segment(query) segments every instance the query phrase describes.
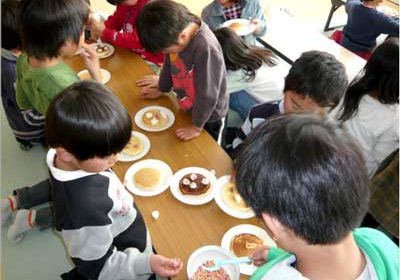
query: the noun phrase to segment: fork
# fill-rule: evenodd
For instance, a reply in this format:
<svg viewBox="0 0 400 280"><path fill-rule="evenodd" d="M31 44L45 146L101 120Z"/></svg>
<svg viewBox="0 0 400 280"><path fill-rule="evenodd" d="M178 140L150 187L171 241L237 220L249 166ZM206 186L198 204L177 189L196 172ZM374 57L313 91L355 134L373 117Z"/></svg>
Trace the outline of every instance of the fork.
<svg viewBox="0 0 400 280"><path fill-rule="evenodd" d="M223 259L218 259L214 260L214 265L210 267L207 267L203 265L203 268L208 271L215 271L220 269L222 265L235 264L246 263L250 263L253 261L248 257L240 257L238 258L233 258L227 259L221 260Z"/></svg>

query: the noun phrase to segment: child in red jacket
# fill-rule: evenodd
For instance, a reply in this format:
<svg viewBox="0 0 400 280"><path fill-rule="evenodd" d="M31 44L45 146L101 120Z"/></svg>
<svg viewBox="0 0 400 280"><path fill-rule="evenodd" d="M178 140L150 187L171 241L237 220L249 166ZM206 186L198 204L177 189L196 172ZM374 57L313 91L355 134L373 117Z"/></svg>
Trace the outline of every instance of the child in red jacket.
<svg viewBox="0 0 400 280"><path fill-rule="evenodd" d="M92 34L95 38L99 37L103 40L108 42L116 46L130 49L145 59L161 67L164 59L164 55L160 53L151 53L144 49L137 34L136 21L137 16L141 9L150 0L106 0L111 4L116 6L116 10L113 15L108 17L106 21L91 20L90 26Z"/></svg>

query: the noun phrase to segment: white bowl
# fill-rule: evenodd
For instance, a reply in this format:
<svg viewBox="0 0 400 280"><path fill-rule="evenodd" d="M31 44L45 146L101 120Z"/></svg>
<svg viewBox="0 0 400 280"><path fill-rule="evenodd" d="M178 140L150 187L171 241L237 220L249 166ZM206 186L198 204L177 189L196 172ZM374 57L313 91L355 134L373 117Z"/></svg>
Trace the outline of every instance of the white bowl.
<svg viewBox="0 0 400 280"><path fill-rule="evenodd" d="M187 263L187 275L189 280L191 280L194 274L197 270L205 261L217 259L226 259L233 258L233 255L228 251L218 246L212 245L208 245L199 248L191 254ZM231 265L224 265L223 267L229 276L231 280L239 280L240 276L239 267L236 263Z"/></svg>

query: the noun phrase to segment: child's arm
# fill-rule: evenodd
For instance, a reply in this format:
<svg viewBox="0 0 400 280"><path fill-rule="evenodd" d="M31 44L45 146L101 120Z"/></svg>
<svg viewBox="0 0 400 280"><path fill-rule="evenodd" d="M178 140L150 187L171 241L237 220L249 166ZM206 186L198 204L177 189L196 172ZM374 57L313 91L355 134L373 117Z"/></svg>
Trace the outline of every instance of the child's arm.
<svg viewBox="0 0 400 280"><path fill-rule="evenodd" d="M151 270L158 275L162 277L171 277L175 276L181 271L183 267L183 263L180 259L174 258L168 258L161 255L152 255L150 258L150 262Z"/></svg>
<svg viewBox="0 0 400 280"><path fill-rule="evenodd" d="M165 58L164 64L160 73L160 76L152 75L147 76L142 79L137 81L137 85L141 87L140 93L140 97L144 99L155 99L161 97L165 93L170 91L173 87L172 78L170 70L170 62L168 54Z"/></svg>
<svg viewBox="0 0 400 280"><path fill-rule="evenodd" d="M254 1L255 9L256 13L251 21L252 23L256 25L256 28L254 32L253 31L254 36L258 37L263 36L266 32L267 27L266 24L266 20L264 14L264 10L260 2L261 1Z"/></svg>
<svg viewBox="0 0 400 280"><path fill-rule="evenodd" d="M100 65L98 56L96 52L93 48L86 44L83 44L82 48L85 50L81 53L81 57L83 58L84 63L90 74L92 78L98 82L102 83L102 79L100 73Z"/></svg>

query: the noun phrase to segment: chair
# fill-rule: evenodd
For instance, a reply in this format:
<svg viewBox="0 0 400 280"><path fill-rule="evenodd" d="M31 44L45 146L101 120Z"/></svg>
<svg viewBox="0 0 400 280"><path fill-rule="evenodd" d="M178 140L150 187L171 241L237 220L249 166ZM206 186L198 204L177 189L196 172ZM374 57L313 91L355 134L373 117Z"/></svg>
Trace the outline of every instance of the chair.
<svg viewBox="0 0 400 280"><path fill-rule="evenodd" d="M342 26L329 27L333 15L335 11L343 5L345 4L345 1L341 0L331 0L331 6L332 4L324 29L324 31L328 31L337 28Z"/></svg>

